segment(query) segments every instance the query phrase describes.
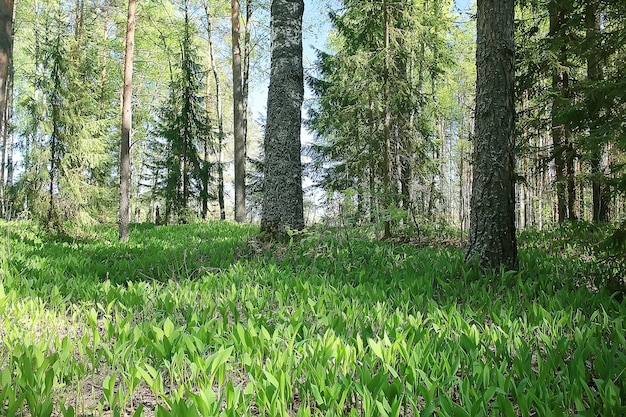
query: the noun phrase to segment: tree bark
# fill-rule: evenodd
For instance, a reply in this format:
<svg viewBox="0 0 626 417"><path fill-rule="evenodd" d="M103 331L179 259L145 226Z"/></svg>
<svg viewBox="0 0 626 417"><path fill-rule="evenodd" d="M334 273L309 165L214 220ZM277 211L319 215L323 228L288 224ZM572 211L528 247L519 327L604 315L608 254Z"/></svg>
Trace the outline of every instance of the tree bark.
<svg viewBox="0 0 626 417"><path fill-rule="evenodd" d="M0 0L0 125L0 135L2 138L2 156L0 162L0 198L2 203L0 208L3 212L0 215L4 216L5 185L7 185L7 180L8 174L5 178L5 168L9 168L7 163L5 167L5 161L7 157L8 120L5 117L7 106L8 89L9 85L8 80L9 78L13 52L13 18L14 0Z"/></svg>
<svg viewBox="0 0 626 417"><path fill-rule="evenodd" d="M251 37L252 27L253 9L252 0L246 0L246 11L244 33L244 45L242 77L243 112L243 117L242 122L243 130L244 144L247 144L248 134L248 115L249 93L250 65L252 48Z"/></svg>
<svg viewBox="0 0 626 417"><path fill-rule="evenodd" d="M514 41L514 0L479 0L477 11L477 42L476 127L474 155L473 187L471 201L470 232L466 260L476 259L484 269L502 267L513 271L518 267L515 222L515 116L514 93L515 60Z"/></svg>
<svg viewBox="0 0 626 417"><path fill-rule="evenodd" d="M385 114L383 128L384 154L383 154L384 188L384 209L388 211L390 207L391 196L392 192L392 177L391 154L391 126L392 122L391 115L391 111L390 72L390 47L390 20L389 5L387 0L383 1L384 29L384 43L385 51L383 81L383 99ZM389 218L389 213L385 213L384 232L383 239L391 238L391 222Z"/></svg>
<svg viewBox="0 0 626 417"><path fill-rule="evenodd" d="M240 39L240 9L239 0L231 0L232 45L232 63L233 85L234 142L234 154L235 176L234 184L235 190L235 222L244 222L246 218L245 193L245 160L246 156L244 128L244 104Z"/></svg>
<svg viewBox="0 0 626 417"><path fill-rule="evenodd" d="M563 87L566 82L567 73L564 69L565 63L565 46L561 46L558 50L558 65L553 69L552 78L552 87L554 96L552 104L551 119L552 148L555 167L555 179L557 195L557 214L559 223L563 223L567 217L566 172L566 158L565 154L567 146L566 141L566 132L564 124L558 113L561 106L562 98L557 95L563 93ZM549 36L555 41L559 38L563 29L564 21L563 11L557 3L557 0L553 0L550 5L550 21Z"/></svg>
<svg viewBox="0 0 626 417"><path fill-rule="evenodd" d="M603 156L606 152L606 147L603 141L593 135L598 133L597 131L600 126L598 121L603 104L603 100L599 100L594 97L588 97L588 106L589 116L591 120L590 127L590 133L594 142L591 154L592 194L592 217L594 222L605 222L609 220L610 195L609 190L604 181L605 169L603 162ZM601 31L601 18L599 10L599 0L588 0L585 12L585 16L586 36L590 45L592 45L591 50L587 58L587 79L593 83L601 81L604 79L602 61L597 50Z"/></svg>
<svg viewBox="0 0 626 417"><path fill-rule="evenodd" d="M119 239L122 241L128 241L129 235L130 211L130 181L131 171L130 148L130 137L132 122L132 110L131 106L134 48L135 19L136 9L136 0L129 0L128 7L127 27L126 40L124 70L124 78L122 112L122 129L120 151L120 196L119 221Z"/></svg>
<svg viewBox="0 0 626 417"><path fill-rule="evenodd" d="M224 139L223 114L221 92L221 85L217 69L215 65L213 40L212 35L212 24L209 7L206 1L204 5L207 21L207 31L209 51L209 62L210 68L213 74L215 85L215 94L216 98L215 102L216 108L218 127L217 159L218 181L218 202L220 213L220 220L226 220L224 193L224 180L222 158L222 151Z"/></svg>
<svg viewBox="0 0 626 417"><path fill-rule="evenodd" d="M287 229L296 230L304 229L301 153L300 135L301 131L301 108L304 94L302 53L302 22L304 7L304 0L273 0L271 6L271 67L266 128L264 141L265 159L263 209L261 224L261 231L271 238L281 238L286 236Z"/></svg>

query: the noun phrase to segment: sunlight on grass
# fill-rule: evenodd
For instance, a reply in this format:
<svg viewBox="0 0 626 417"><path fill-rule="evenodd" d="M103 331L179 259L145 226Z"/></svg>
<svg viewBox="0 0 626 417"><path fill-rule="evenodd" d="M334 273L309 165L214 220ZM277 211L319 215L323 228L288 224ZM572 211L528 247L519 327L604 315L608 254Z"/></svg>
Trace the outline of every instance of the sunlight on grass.
<svg viewBox="0 0 626 417"><path fill-rule="evenodd" d="M520 255L527 267L522 273L483 277L462 263L462 250L418 248L324 230L304 235L298 243L263 246L247 240L256 230L226 223L134 229L128 246L114 242L114 231L102 229L102 237L47 239L28 224L0 225L2 235L12 237L2 245L8 256L2 265L0 296L0 407L10 416L26 410L33 415L105 415L266 416L551 415L574 414L617 416L626 413L624 378L626 359L624 332L626 307L603 292L591 292L570 275L576 266L550 254L539 256L531 247Z"/></svg>

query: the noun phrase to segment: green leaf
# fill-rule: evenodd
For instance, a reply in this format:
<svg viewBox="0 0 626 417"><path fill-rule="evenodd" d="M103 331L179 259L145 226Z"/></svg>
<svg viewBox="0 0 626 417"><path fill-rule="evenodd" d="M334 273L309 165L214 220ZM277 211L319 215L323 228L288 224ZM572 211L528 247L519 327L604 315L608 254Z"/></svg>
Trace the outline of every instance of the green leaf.
<svg viewBox="0 0 626 417"><path fill-rule="evenodd" d="M216 370L227 362L231 355L233 350L232 345L226 349L222 348L216 353L209 358L211 362L211 368L210 373L213 377L216 373Z"/></svg>
<svg viewBox="0 0 626 417"><path fill-rule="evenodd" d="M368 344L373 353L380 359L384 361L382 344L381 342L377 342L372 339L368 339Z"/></svg>
<svg viewBox="0 0 626 417"><path fill-rule="evenodd" d="M173 322L171 321L169 317L164 321L163 328L163 333L166 338L171 338L171 337L175 330L175 326Z"/></svg>
<svg viewBox="0 0 626 417"><path fill-rule="evenodd" d="M269 372L265 370L263 370L264 375L273 386L278 389L279 387L279 383L277 379Z"/></svg>
<svg viewBox="0 0 626 417"><path fill-rule="evenodd" d="M133 417L140 417L144 414L143 413L144 404L143 403L139 405L139 406L135 411L132 416Z"/></svg>
<svg viewBox="0 0 626 417"><path fill-rule="evenodd" d="M502 414L507 417L516 417L517 415L515 411L514 407L510 400L504 395L503 394L499 394L497 398L497 400L498 406Z"/></svg>

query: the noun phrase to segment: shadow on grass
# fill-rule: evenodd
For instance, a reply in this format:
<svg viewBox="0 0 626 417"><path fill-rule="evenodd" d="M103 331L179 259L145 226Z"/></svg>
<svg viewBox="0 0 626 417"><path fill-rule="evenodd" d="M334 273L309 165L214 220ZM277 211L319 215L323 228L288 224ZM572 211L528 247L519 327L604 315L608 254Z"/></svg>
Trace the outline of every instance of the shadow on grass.
<svg viewBox="0 0 626 417"><path fill-rule="evenodd" d="M356 236L347 238L335 233L314 233L295 243L254 247L254 239L248 240L256 231L255 227L230 224L225 222L212 223L174 226L132 225L129 243L118 243L116 228L100 226L76 236L55 236L36 231L28 224L0 224L0 232L5 236L9 235L12 247L8 257L14 282L11 286L24 295L38 295L45 299L53 287L57 287L61 297L71 297L72 301L105 301L102 285L149 282L164 282L199 278L205 273L226 271L239 261L239 254L244 253L244 274L254 277L247 280L272 288L277 285L301 286L307 284L322 292L334 291L356 298L373 308L378 303L416 313L431 303L446 306L468 307L480 314L485 298L496 304L520 306L520 315L524 305L532 304L579 309L589 314L601 308L612 314L619 314L624 308L607 293L580 284L580 265L537 246L538 235L532 234L523 235L520 253L521 273L499 271L484 277L477 269L463 263L463 249L418 247ZM564 238L558 232L540 237ZM270 270L279 272L280 279Z"/></svg>
<svg viewBox="0 0 626 417"><path fill-rule="evenodd" d="M465 263L463 247L439 247L416 246L395 242L383 242L374 238L346 237L331 229L325 236L313 235L300 240L298 244L286 245L277 244L263 246L257 243L253 250L252 258L267 265L274 265L293 274L290 285L299 286L306 282L331 291L346 293L373 308L378 303L383 303L391 308L400 308L412 313L422 312L429 303L435 303L444 308L470 308L480 316L486 316L485 300L489 300L493 305L505 307L513 306L522 315L530 304L556 310L579 310L588 316L601 309L613 316L623 314L624 306L607 291L582 284L581 275L585 274L588 258L580 258L576 261L539 250L525 242L520 247L520 272L497 271L484 275L479 268ZM575 241L575 232L566 233L571 241Z"/></svg>
<svg viewBox="0 0 626 417"><path fill-rule="evenodd" d="M12 276L22 282L15 288L21 292L34 292L44 296L53 284L60 288L62 295L75 295L74 289L83 287L78 293L85 295L98 293L93 287L106 282L113 284L123 284L128 282L181 280L197 278L202 272L226 269L235 262L237 251L246 244L248 237L254 229L218 222L205 224L166 226L157 226L150 224L132 224L129 242L124 243L117 241L117 232L114 228L101 226L76 236L66 235L50 235L35 230L28 224L2 224L3 235L9 236L8 258Z"/></svg>

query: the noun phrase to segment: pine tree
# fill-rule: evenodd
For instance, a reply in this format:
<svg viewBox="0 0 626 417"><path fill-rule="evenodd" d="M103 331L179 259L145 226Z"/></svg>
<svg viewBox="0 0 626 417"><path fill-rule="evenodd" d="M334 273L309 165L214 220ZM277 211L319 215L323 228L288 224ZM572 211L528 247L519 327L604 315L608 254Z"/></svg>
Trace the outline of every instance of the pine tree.
<svg viewBox="0 0 626 417"><path fill-rule="evenodd" d="M515 220L515 115L514 96L515 60L514 37L514 0L479 0L477 14L477 39L476 130L474 142L474 163L469 242L467 248L466 259L477 259L483 268L496 268L501 266L511 271L518 268Z"/></svg>

